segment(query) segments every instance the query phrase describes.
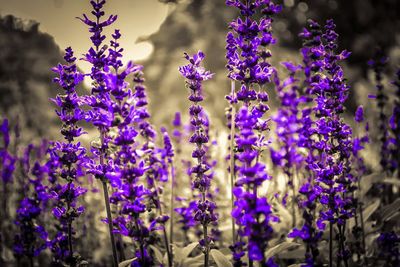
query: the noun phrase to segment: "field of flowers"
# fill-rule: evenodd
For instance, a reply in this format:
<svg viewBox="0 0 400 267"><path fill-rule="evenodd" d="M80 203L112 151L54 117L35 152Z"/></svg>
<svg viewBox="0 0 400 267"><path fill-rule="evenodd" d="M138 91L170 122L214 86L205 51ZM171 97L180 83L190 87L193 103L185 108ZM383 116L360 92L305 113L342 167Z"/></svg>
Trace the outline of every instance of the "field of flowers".
<svg viewBox="0 0 400 267"><path fill-rule="evenodd" d="M271 46L277 45L272 30L274 16L283 8L271 0L226 0L226 5L237 11L237 18L227 24L225 63L231 88L221 88L229 94L219 102L226 107L226 127L217 130L203 103L214 96L203 94L208 80L213 79L213 72L202 66L208 57L201 51L191 54L181 51L187 63L176 70L182 77L181 94L186 94L191 107L183 114L176 112L173 121L167 126L154 125L149 111L146 84L143 66L130 62L123 64L124 49L118 44L122 34L116 28L111 36L105 36L104 29L112 28L118 16L106 15L106 0L91 0L92 12L77 18L87 27L92 45L80 59L71 47L65 48L64 62L54 67L54 81L64 91L53 99L60 126L60 140L47 140L24 147L20 145L20 129L6 118L1 121L0 134L0 266L70 266L119 266L209 267L340 266L400 266L400 70L388 78L383 74L389 59L380 49L368 63L375 75L376 90L369 95L370 101L358 107L351 119L344 115L350 91L342 64L352 53L338 50L338 35L334 20L318 21L308 20L307 25L298 35L303 44L300 54L301 62L281 62L281 66L271 65ZM366 162L367 148L371 145L370 125L379 131L379 170L372 169ZM378 119L372 122L366 120L364 114L372 105L378 105ZM86 61L91 67L90 72L84 73L77 66L77 61ZM81 94L77 88L90 79L91 91ZM96 137L87 142L88 131L96 131Z"/></svg>

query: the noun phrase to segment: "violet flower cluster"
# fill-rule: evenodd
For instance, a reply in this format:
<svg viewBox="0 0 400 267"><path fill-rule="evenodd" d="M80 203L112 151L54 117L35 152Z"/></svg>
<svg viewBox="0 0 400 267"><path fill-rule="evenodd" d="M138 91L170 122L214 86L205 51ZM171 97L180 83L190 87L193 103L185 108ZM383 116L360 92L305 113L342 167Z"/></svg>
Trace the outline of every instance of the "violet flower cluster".
<svg viewBox="0 0 400 267"><path fill-rule="evenodd" d="M396 73L396 78L393 82L393 85L396 87L394 104L393 111L392 115L390 119L390 126L392 133L391 144L392 142L391 154L393 169L397 170L397 176L400 177L400 69L398 69Z"/></svg>
<svg viewBox="0 0 400 267"><path fill-rule="evenodd" d="M315 180L314 191L318 192L318 198L320 202L324 207L317 222L318 227L322 230L325 226L324 222L329 222L331 235L333 230L333 225L337 225L339 238L338 242L339 248L337 255L338 265L342 261L347 262L350 256L345 243L345 226L348 219L354 216L356 205L355 200L352 193L355 189L350 160L352 151L352 130L343 120L341 115L344 111L344 104L348 95L348 87L345 83L342 69L338 62L345 59L350 55L347 51L342 51L339 55L335 51L337 48L337 35L335 31L335 25L332 20L328 20L325 26L325 30L319 40L321 42L312 51L315 57L320 59L318 68L323 74L319 75L317 79L310 84L311 93L314 95L315 107L313 108L316 118L314 127L312 129L314 137L313 148L319 152L319 158L310 168L315 176ZM302 35L306 37L312 36L312 33L305 31ZM311 23L312 27L319 28L316 23Z"/></svg>
<svg viewBox="0 0 400 267"><path fill-rule="evenodd" d="M304 28L300 36L303 40L303 45L301 52L303 59L302 70L305 76L305 87L303 91L303 97L304 101L301 112L301 127L299 130L299 147L306 149L309 153L305 158L306 182L302 184L299 190L300 196L300 205L302 209L303 224L300 229L294 228L288 236L301 238L306 245L305 262L305 266L314 266L318 264L318 254L319 256L318 244L322 236L322 231L320 231L316 225L316 220L315 216L316 212L318 197L320 192L314 189L316 176L313 170L314 162L318 162L320 157L318 153L312 153L316 149L312 138L315 133L312 129L315 124L315 119L313 116L313 89L312 85L320 80L320 73L323 63L323 59L320 55L321 37L322 31L320 25L313 21L308 21L308 28Z"/></svg>
<svg viewBox="0 0 400 267"><path fill-rule="evenodd" d="M263 133L269 129L268 120L264 119L264 115L269 109L267 104L268 94L263 90L263 86L271 81L275 72L268 61L271 56L268 46L275 43L271 29L272 20L271 15L279 12L281 7L268 0L245 1L229 0L225 4L238 8L241 16L230 23L231 30L227 36L226 57L228 62L227 67L229 71L228 78L241 83L241 87L236 95L236 99L244 104L234 119L239 131L235 138L240 164L238 168L238 177L234 191L236 200L232 214L240 228L237 233L242 237L232 247L235 266L241 266L244 246L243 237L248 237L247 251L250 261L259 261L262 266L273 266L272 259L265 259L264 252L273 234L270 222L277 219L272 215L272 210L265 197L258 197L258 189L264 181L270 178L265 171L265 165L258 160L266 143ZM257 20L258 14L262 14L261 18ZM261 90L256 91L257 85Z"/></svg>
<svg viewBox="0 0 400 267"><path fill-rule="evenodd" d="M212 77L212 74L204 69L201 64L205 56L203 52L200 51L192 56L185 53L185 57L189 62L188 64L180 67L179 70L182 76L186 78L186 86L190 91L189 101L193 102L189 110L190 116L190 122L195 131L188 141L197 147L193 150L192 157L198 162L190 169L190 174L195 175L192 186L201 193L201 198L197 203L194 219L200 223L203 227L203 238L200 242L203 248L205 256L205 266L208 266L209 242L208 225L217 220L217 215L215 214L216 204L206 198L210 187L211 180L208 172L210 168L206 161L206 152L203 146L210 140L204 128L205 120L201 115L203 108L199 103L203 101L202 82L208 80Z"/></svg>
<svg viewBox="0 0 400 267"><path fill-rule="evenodd" d="M64 89L64 94L60 94L53 100L60 109L56 112L62 122L61 134L66 138L66 142L54 142L49 150L51 160L59 179L50 190L51 197L54 201L53 215L59 222L59 230L51 242L51 247L54 257L54 262L58 264L66 263L74 266L78 264L79 258L74 254L73 243L74 231L72 225L74 220L84 212L84 207L78 204L78 198L87 191L77 184L78 177L82 176L81 168L86 160L86 149L79 143L74 140L84 133L81 127L76 124L84 118L84 112L81 107L82 103L82 99L76 94L76 86L81 82L83 77L77 69L72 49L70 47L65 50L64 58L68 65L59 65L52 70L59 75L54 80Z"/></svg>
<svg viewBox="0 0 400 267"><path fill-rule="evenodd" d="M389 144L389 139L388 118L386 114L386 108L388 100L388 97L383 84L383 73L386 67L388 59L383 53L382 49L378 49L375 54L373 59L368 62L369 66L374 70L376 86L376 94L368 96L372 98L376 99L379 112L379 122L378 126L380 135L380 143L381 141L380 154L381 155L380 164L383 171L388 171L390 163L388 160L390 155Z"/></svg>
<svg viewBox="0 0 400 267"><path fill-rule="evenodd" d="M13 173L15 169L16 158L11 154L9 150L10 142L10 130L9 123L8 119L4 119L0 127L0 131L2 135L2 137L3 143L1 148L0 149L1 169L1 177L3 184L7 184L11 182L13 177Z"/></svg>
<svg viewBox="0 0 400 267"><path fill-rule="evenodd" d="M47 172L47 168L46 164L41 164L38 160L42 157L36 153L37 160L34 164L32 168L30 168L30 154L34 148L33 145L29 145L26 149L23 158L21 159L25 169L26 176L24 180L28 180L26 185L25 196L21 201L17 210L15 223L18 228L18 232L14 238L14 254L18 257L27 257L29 260L32 267L33 265L33 258L38 256L41 252L47 248L49 240L48 239L48 234L43 225L44 222L40 218L46 210L49 199L48 189L44 182ZM35 149L36 150L40 150L40 147Z"/></svg>

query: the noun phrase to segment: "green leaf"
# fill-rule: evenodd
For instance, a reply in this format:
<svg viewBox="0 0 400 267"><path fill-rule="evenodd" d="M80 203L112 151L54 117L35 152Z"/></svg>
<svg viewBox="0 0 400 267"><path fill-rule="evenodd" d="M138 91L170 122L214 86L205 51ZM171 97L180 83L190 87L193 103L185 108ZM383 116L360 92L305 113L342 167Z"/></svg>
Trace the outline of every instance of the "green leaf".
<svg viewBox="0 0 400 267"><path fill-rule="evenodd" d="M384 176L384 174L380 173L372 173L372 174L362 177L361 180L360 197L363 198L372 186L375 183L381 180Z"/></svg>
<svg viewBox="0 0 400 267"><path fill-rule="evenodd" d="M399 187L400 187L400 180L396 178L385 178L383 181L384 183L393 185Z"/></svg>
<svg viewBox="0 0 400 267"><path fill-rule="evenodd" d="M293 219L291 214L288 210L288 209L278 202L277 201L276 206L277 212L282 221L291 222Z"/></svg>
<svg viewBox="0 0 400 267"><path fill-rule="evenodd" d="M279 258L282 259L304 259L304 256L306 252L306 249L303 247L301 246L294 250L288 251L287 252L280 255Z"/></svg>
<svg viewBox="0 0 400 267"><path fill-rule="evenodd" d="M381 203L381 201L380 199L376 199L367 207L363 210L363 217L365 223L376 210L377 210Z"/></svg>
<svg viewBox="0 0 400 267"><path fill-rule="evenodd" d="M187 258L194 249L198 246L198 242L193 242L182 249L182 254L183 258Z"/></svg>
<svg viewBox="0 0 400 267"><path fill-rule="evenodd" d="M375 199L369 206L363 209L363 219L365 223L371 215L377 210L380 205L380 199ZM355 218L351 218L348 223L347 225L347 229L350 231L352 230L355 225Z"/></svg>
<svg viewBox="0 0 400 267"><path fill-rule="evenodd" d="M183 264L178 266L187 267L200 267L204 265L204 255L202 254L192 258L187 258L181 263Z"/></svg>
<svg viewBox="0 0 400 267"><path fill-rule="evenodd" d="M233 266L231 262L229 261L227 257L218 250L216 249L212 249L211 251L210 249L210 254L214 260L218 267L231 267Z"/></svg>
<svg viewBox="0 0 400 267"><path fill-rule="evenodd" d="M155 254L155 256L157 260L159 263L163 263L163 255L161 251L156 247L152 245L149 245L150 249L152 249Z"/></svg>
<svg viewBox="0 0 400 267"><path fill-rule="evenodd" d="M186 259L194 249L198 246L198 242L194 242L182 248L177 246L174 244L172 244L173 249L174 261L174 262L178 263L182 263L182 261Z"/></svg>
<svg viewBox="0 0 400 267"><path fill-rule="evenodd" d="M129 267L134 260L136 260L136 258L131 258L133 259L129 259L119 263L118 266L119 267Z"/></svg>
<svg viewBox="0 0 400 267"><path fill-rule="evenodd" d="M268 259L275 256L283 251L287 250L291 248L294 248L299 246L299 244L294 242L283 242L267 250L265 254L266 259Z"/></svg>
<svg viewBox="0 0 400 267"><path fill-rule="evenodd" d="M399 211L400 203L400 199L396 199L394 202L388 205L387 205L381 209L381 216L383 221L387 221L388 218L392 216L395 212Z"/></svg>
<svg viewBox="0 0 400 267"><path fill-rule="evenodd" d="M398 211L396 211L396 212L392 214L392 215L387 218L386 218L385 222L388 222L393 221L398 223L400 222L399 218L400 220L400 212Z"/></svg>

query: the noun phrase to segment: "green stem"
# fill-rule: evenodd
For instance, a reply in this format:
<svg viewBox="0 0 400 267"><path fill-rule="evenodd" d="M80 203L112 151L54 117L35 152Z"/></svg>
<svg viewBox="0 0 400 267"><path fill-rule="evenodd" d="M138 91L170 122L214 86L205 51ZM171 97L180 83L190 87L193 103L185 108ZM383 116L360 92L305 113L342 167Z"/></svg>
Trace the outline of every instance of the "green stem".
<svg viewBox="0 0 400 267"><path fill-rule="evenodd" d="M230 172L231 194L231 208L233 211L234 207L234 195L233 190L234 192L235 171L235 151L234 153L235 142L234 137L235 139L235 120L236 112L235 108L233 104L231 104L231 118L230 139ZM236 242L236 235L235 222L233 217L231 215L232 233L232 239L234 245ZM235 82L231 80L231 96L234 97L235 91Z"/></svg>
<svg viewBox="0 0 400 267"><path fill-rule="evenodd" d="M113 223L111 211L110 206L108 191L107 184L105 180L102 180L103 189L104 195L105 205L106 209L108 226L109 230L110 239L112 248L113 260L113 266L116 267L118 266L118 258L116 246L113 231Z"/></svg>
<svg viewBox="0 0 400 267"><path fill-rule="evenodd" d="M333 267L333 226L332 222L329 222L329 267Z"/></svg>
<svg viewBox="0 0 400 267"><path fill-rule="evenodd" d="M205 245L204 260L204 267L208 267L209 265L209 246L208 233L207 224L203 224L203 232ZM202 192L202 201L205 202L206 198L206 192Z"/></svg>
<svg viewBox="0 0 400 267"><path fill-rule="evenodd" d="M107 216L107 219L109 231L110 240L112 249L113 261L112 260L113 267L117 267L118 265L118 258L116 246L113 231L113 223L110 205L108 190L107 183L105 179L101 179L104 195L104 199ZM103 166L104 164L104 156L105 154L103 146L104 146L104 133L100 130L101 147L100 149L101 151L99 159L100 165Z"/></svg>
<svg viewBox="0 0 400 267"><path fill-rule="evenodd" d="M170 244L173 244L174 239L173 238L173 232L174 214L174 201L175 195L174 188L175 178L175 174L174 170L173 163L170 163L171 182L171 190L170 209L170 228L169 230L170 234L169 239L170 237Z"/></svg>

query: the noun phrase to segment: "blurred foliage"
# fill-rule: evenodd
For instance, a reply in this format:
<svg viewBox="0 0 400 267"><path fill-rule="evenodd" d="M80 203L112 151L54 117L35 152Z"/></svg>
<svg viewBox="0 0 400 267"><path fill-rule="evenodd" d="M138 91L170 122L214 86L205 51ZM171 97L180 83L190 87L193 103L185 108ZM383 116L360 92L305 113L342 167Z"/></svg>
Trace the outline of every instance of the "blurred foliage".
<svg viewBox="0 0 400 267"><path fill-rule="evenodd" d="M55 123L54 109L49 99L57 94L57 87L53 85L52 80L54 76L50 68L63 60L59 49L50 35L42 33L38 31L39 24L35 22L26 22L11 16L0 17L0 113L10 119L14 126L18 121L20 128L26 131L22 136L27 140L43 137L50 138L53 134L49 132L51 124Z"/></svg>

